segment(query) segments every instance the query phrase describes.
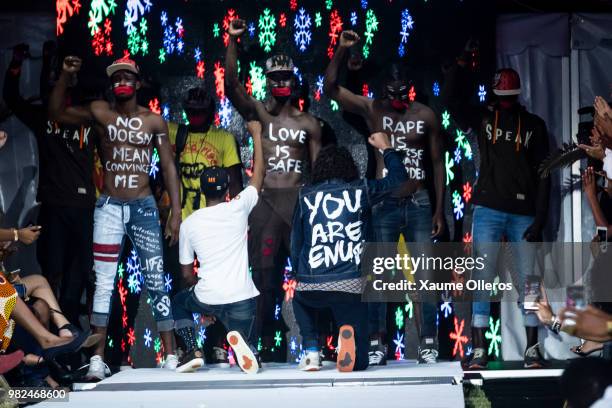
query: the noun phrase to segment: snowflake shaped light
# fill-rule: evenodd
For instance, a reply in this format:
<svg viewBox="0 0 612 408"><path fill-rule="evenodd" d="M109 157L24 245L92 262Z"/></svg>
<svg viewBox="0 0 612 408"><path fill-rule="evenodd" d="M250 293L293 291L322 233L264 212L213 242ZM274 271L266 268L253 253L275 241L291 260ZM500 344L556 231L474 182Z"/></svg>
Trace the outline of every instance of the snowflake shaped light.
<svg viewBox="0 0 612 408"><path fill-rule="evenodd" d="M276 304L275 306L274 317L275 320L279 320L281 315L281 306L280 304Z"/></svg>
<svg viewBox="0 0 612 408"><path fill-rule="evenodd" d="M398 53L399 57L404 57L406 53L405 46L403 43L400 43L399 47L398 45Z"/></svg>
<svg viewBox="0 0 612 408"><path fill-rule="evenodd" d="M279 16L279 25L281 28L285 28L286 26L287 18L285 13L281 13Z"/></svg>
<svg viewBox="0 0 612 408"><path fill-rule="evenodd" d="M254 37L256 29L255 24L252 22L251 21L248 25L248 29L249 35L252 39Z"/></svg>
<svg viewBox="0 0 612 408"><path fill-rule="evenodd" d="M141 289L140 284L140 282L137 277L136 274L132 274L128 276L128 288L130 291L130 293L134 293L135 294L140 293Z"/></svg>
<svg viewBox="0 0 612 408"><path fill-rule="evenodd" d="M213 26L213 37L217 38L218 36L219 38L220 30L218 23L214 23Z"/></svg>
<svg viewBox="0 0 612 408"><path fill-rule="evenodd" d="M414 21L408 9L404 9L402 12L400 21L401 25L400 36L400 44L398 50L399 57L403 57L405 54L405 44L407 44L408 38L410 34L414 27Z"/></svg>
<svg viewBox="0 0 612 408"><path fill-rule="evenodd" d="M409 298L404 308L404 309L407 315L408 319L412 319L414 311L414 307L413 303Z"/></svg>
<svg viewBox="0 0 612 408"><path fill-rule="evenodd" d="M294 294L297 284L296 280L292 279L288 279L290 280L285 280L285 281L282 286L282 287L285 292L285 301L289 301L293 298Z"/></svg>
<svg viewBox="0 0 612 408"><path fill-rule="evenodd" d="M448 129L448 128L450 125L450 114L449 112L445 110L442 114L442 124L444 128L444 129Z"/></svg>
<svg viewBox="0 0 612 408"><path fill-rule="evenodd" d="M196 47L194 50L194 58L196 62L199 62L201 59L201 52L200 47Z"/></svg>
<svg viewBox="0 0 612 408"><path fill-rule="evenodd" d="M454 152L454 160L456 164L459 164L461 160L461 148L458 146L457 146Z"/></svg>
<svg viewBox="0 0 612 408"><path fill-rule="evenodd" d="M152 5L149 0L144 0L144 3L140 0L128 0L126 6L125 16L124 21L124 25L128 30L128 34L130 30L135 28L135 24L146 12L150 11Z"/></svg>
<svg viewBox="0 0 612 408"><path fill-rule="evenodd" d="M274 31L276 27L276 21L274 16L271 12L269 8L265 8L262 15L260 15L258 24L259 32L259 41L260 45L264 50L266 52L270 52L275 44L276 42L276 32Z"/></svg>
<svg viewBox="0 0 612 408"><path fill-rule="evenodd" d="M297 46L301 52L306 51L307 46L310 44L312 36L311 27L312 24L310 15L306 13L305 8L300 8L299 12L295 15L294 22L294 26L295 30L294 35L294 40Z"/></svg>
<svg viewBox="0 0 612 408"><path fill-rule="evenodd" d="M297 350L298 344L297 346L296 337L292 336L291 336L289 345L291 353L295 353Z"/></svg>
<svg viewBox="0 0 612 408"><path fill-rule="evenodd" d="M468 232L466 232L462 239L462 242L467 244L472 242L472 234Z"/></svg>
<svg viewBox="0 0 612 408"><path fill-rule="evenodd" d="M357 25L358 17L356 11L352 11L350 15L350 19L352 27Z"/></svg>
<svg viewBox="0 0 612 408"><path fill-rule="evenodd" d="M500 318L494 321L493 317L489 317L489 329L485 333L485 338L490 341L488 349L488 355L492 355L494 354L496 358L499 358L500 352L500 347L502 340L500 329Z"/></svg>
<svg viewBox="0 0 612 408"><path fill-rule="evenodd" d="M150 347L152 342L151 331L150 329L146 328L145 327L145 332L143 336L144 342L146 347Z"/></svg>
<svg viewBox="0 0 612 408"><path fill-rule="evenodd" d="M330 30L328 34L330 38L330 42L327 51L328 56L331 60L334 54L334 48L337 43L337 40L342 30L343 23L341 18L337 10L333 10L330 15Z"/></svg>
<svg viewBox="0 0 612 408"><path fill-rule="evenodd" d="M167 122L170 118L170 109L168 105L169 104L163 104L162 107L162 116Z"/></svg>
<svg viewBox="0 0 612 408"><path fill-rule="evenodd" d="M170 274L165 274L164 277L164 286L167 293L171 292L173 279L172 279Z"/></svg>
<svg viewBox="0 0 612 408"><path fill-rule="evenodd" d="M466 141L466 143L464 143L464 153L465 157L469 160L472 160L473 156L472 150L470 145L469 142Z"/></svg>
<svg viewBox="0 0 612 408"><path fill-rule="evenodd" d="M455 190L452 194L453 213L455 214L455 219L458 220L464 216L463 212L464 206L461 195Z"/></svg>
<svg viewBox="0 0 612 408"><path fill-rule="evenodd" d="M365 38L364 44L362 50L364 58L368 58L370 53L370 47L373 42L374 33L378 31L378 26L379 22L373 10L369 8L366 13L366 30L364 34Z"/></svg>
<svg viewBox="0 0 612 408"><path fill-rule="evenodd" d="M207 337L206 336L206 328L202 326L201 326L198 331L198 340L200 344L204 344L205 341Z"/></svg>
<svg viewBox="0 0 612 408"><path fill-rule="evenodd" d="M339 105L336 100L331 100L330 102L331 110L334 111L338 111L339 109Z"/></svg>
<svg viewBox="0 0 612 408"><path fill-rule="evenodd" d="M249 72L251 83L252 91L252 95L258 100L264 100L266 97L266 90L265 86L266 84L266 80L265 76L261 67L257 66L255 62L250 62L250 68Z"/></svg>
<svg viewBox="0 0 612 408"><path fill-rule="evenodd" d="M275 343L275 347L280 347L281 345L282 340L281 331L276 331L275 334L274 339Z"/></svg>
<svg viewBox="0 0 612 408"><path fill-rule="evenodd" d="M155 179L159 171L159 167L158 165L160 161L159 156L159 155L156 148L155 147L149 171L149 176L153 177Z"/></svg>
<svg viewBox="0 0 612 408"><path fill-rule="evenodd" d="M432 89L434 96L439 96L440 92L440 86L438 82L436 80L433 84Z"/></svg>
<svg viewBox="0 0 612 408"><path fill-rule="evenodd" d="M204 79L205 71L205 65L204 61L198 61L196 64L196 76L201 79Z"/></svg>
<svg viewBox="0 0 612 408"><path fill-rule="evenodd" d="M127 334L128 345L129 343L131 347L132 346L133 346L135 342L136 338L134 331L134 328L130 328Z"/></svg>
<svg viewBox="0 0 612 408"><path fill-rule="evenodd" d="M120 279L123 279L124 270L123 263L118 263L118 266L117 273Z"/></svg>
<svg viewBox="0 0 612 408"><path fill-rule="evenodd" d="M79 0L56 0L56 35L58 36L62 34L64 30L64 25L70 17L71 17L75 14L79 14L81 5Z"/></svg>
<svg viewBox="0 0 612 408"><path fill-rule="evenodd" d="M239 16L234 9L231 8L227 10L227 14L224 17L222 22L223 30L224 28L223 40L225 47L227 47L229 43L230 37L229 33L227 32L230 26L231 21L235 19L239 19L240 17ZM237 40L240 41L240 39Z"/></svg>
<svg viewBox="0 0 612 408"><path fill-rule="evenodd" d="M161 351L161 347L162 347L161 341L159 337L156 337L154 340L154 345L153 347L155 352L158 353Z"/></svg>
<svg viewBox="0 0 612 408"><path fill-rule="evenodd" d="M363 10L367 9L368 5L368 0L361 0L361 6Z"/></svg>
<svg viewBox="0 0 612 408"><path fill-rule="evenodd" d="M166 26L168 21L167 14L167 12L166 11L162 11L160 14L160 18L162 26Z"/></svg>
<svg viewBox="0 0 612 408"><path fill-rule="evenodd" d="M224 85L224 76L225 70L220 61L216 61L214 66L215 88L217 97L221 100L225 98Z"/></svg>
<svg viewBox="0 0 612 408"><path fill-rule="evenodd" d="M451 332L449 336L451 340L454 340L454 344L452 354L453 357L456 357L458 353L462 359L464 356L464 344L468 343L468 338L463 333L465 322L463 318L460 324L456 316L454 319L454 331Z"/></svg>
<svg viewBox="0 0 612 408"><path fill-rule="evenodd" d="M400 329L404 326L404 315L400 306L398 306L395 312L395 320L396 326L399 330Z"/></svg>
<svg viewBox="0 0 612 408"><path fill-rule="evenodd" d="M416 94L415 87L413 86L411 86L408 93L409 100L410 102L414 102L416 98Z"/></svg>
<svg viewBox="0 0 612 408"><path fill-rule="evenodd" d="M139 273L140 268L140 264L138 255L135 249L131 249L130 255L127 261L127 270L128 274Z"/></svg>
<svg viewBox="0 0 612 408"><path fill-rule="evenodd" d="M331 9L333 6L333 0L325 0L325 5L327 10L331 10Z"/></svg>
<svg viewBox="0 0 612 408"><path fill-rule="evenodd" d="M487 93L484 85L479 85L478 95L479 97L479 101L482 102L480 103L485 102Z"/></svg>
<svg viewBox="0 0 612 408"><path fill-rule="evenodd" d="M220 120L220 126L225 128L229 127L231 123L232 113L232 107L230 102L228 98L223 97L223 99L221 99L219 112L218 112Z"/></svg>
<svg viewBox="0 0 612 408"><path fill-rule="evenodd" d="M448 301L443 301L440 307L441 314L442 312L443 314L445 319L446 318L452 314L452 305L450 300L446 300Z"/></svg>
<svg viewBox="0 0 612 408"><path fill-rule="evenodd" d="M400 360L403 359L404 355L403 351L405 348L404 339L404 335L399 331L397 331L396 334L395 339L394 337L393 342L395 345L395 354L396 360Z"/></svg>
<svg viewBox="0 0 612 408"><path fill-rule="evenodd" d="M158 114L158 116L161 112L161 111L158 98L154 98L150 100L148 105L150 110L154 113Z"/></svg>
<svg viewBox="0 0 612 408"><path fill-rule="evenodd" d="M470 201L472 196L472 187L468 181L467 183L463 185L463 195L462 193L463 198L466 203Z"/></svg>
<svg viewBox="0 0 612 408"><path fill-rule="evenodd" d="M315 15L315 25L316 27L320 27L322 24L322 16L320 12L316 12Z"/></svg>
<svg viewBox="0 0 612 408"><path fill-rule="evenodd" d="M452 170L454 164L454 160L450 157L449 151L445 152L445 163L446 181L446 185L450 185L449 184L454 178L454 173Z"/></svg>
<svg viewBox="0 0 612 408"><path fill-rule="evenodd" d="M289 6L290 10L295 11L297 9L298 5L297 0L290 0Z"/></svg>
<svg viewBox="0 0 612 408"><path fill-rule="evenodd" d="M90 29L90 34L94 36L99 27L99 24L110 14L114 14L114 11L117 5L114 0L92 0L90 6L90 10L88 14L89 18L87 25Z"/></svg>

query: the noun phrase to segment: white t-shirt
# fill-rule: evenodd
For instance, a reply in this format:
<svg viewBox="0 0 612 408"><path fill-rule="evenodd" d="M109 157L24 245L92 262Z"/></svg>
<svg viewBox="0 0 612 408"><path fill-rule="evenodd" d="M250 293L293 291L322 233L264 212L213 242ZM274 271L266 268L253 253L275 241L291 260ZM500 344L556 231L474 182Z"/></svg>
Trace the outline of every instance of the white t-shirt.
<svg viewBox="0 0 612 408"><path fill-rule="evenodd" d="M182 265L193 264L195 252L200 263L198 274L199 280L194 289L196 296L200 302L213 305L232 303L252 298L259 294L249 273L247 241L248 217L258 200L258 192L254 187L248 186L240 194L230 201L197 210L183 221L180 228L179 245L179 260Z"/></svg>

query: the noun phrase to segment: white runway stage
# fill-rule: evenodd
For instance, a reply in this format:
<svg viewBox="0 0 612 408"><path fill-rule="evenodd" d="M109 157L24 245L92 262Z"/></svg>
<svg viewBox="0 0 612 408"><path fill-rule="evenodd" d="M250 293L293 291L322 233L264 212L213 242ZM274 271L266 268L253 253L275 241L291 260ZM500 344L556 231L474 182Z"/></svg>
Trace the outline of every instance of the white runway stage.
<svg viewBox="0 0 612 408"><path fill-rule="evenodd" d="M245 375L237 368L211 368L188 374L179 374L160 369L131 369L120 372L84 391L70 392L70 403L61 403L62 408L123 408L157 407L182 408L276 407L307 408L330 406L358 408L379 406L390 407L463 407L462 371L458 362L447 362L430 366L418 365L412 361L391 362L385 367L371 367L367 371L342 374L336 371L335 366L324 366L321 371L312 373L299 372L296 365L282 364L266 365L258 375ZM35 405L41 407L56 408L59 404L50 402Z"/></svg>

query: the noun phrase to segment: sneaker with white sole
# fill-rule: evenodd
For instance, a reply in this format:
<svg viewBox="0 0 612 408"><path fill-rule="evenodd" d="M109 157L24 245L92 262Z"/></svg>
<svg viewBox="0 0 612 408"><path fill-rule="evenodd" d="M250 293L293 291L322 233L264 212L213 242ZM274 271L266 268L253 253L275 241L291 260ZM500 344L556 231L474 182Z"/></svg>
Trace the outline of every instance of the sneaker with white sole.
<svg viewBox="0 0 612 408"><path fill-rule="evenodd" d="M236 362L243 371L248 374L256 374L259 370L260 367L256 356L239 332L235 331L230 331L227 335L227 340L234 353Z"/></svg>
<svg viewBox="0 0 612 408"><path fill-rule="evenodd" d="M111 375L110 369L104 362L101 356L97 355L93 355L90 359L88 370L85 378L90 381L100 381L107 377Z"/></svg>
<svg viewBox="0 0 612 408"><path fill-rule="evenodd" d="M319 371L322 365L320 355L318 351L308 351L303 354L300 360L298 368L302 371Z"/></svg>
<svg viewBox="0 0 612 408"><path fill-rule="evenodd" d="M386 354L386 348L384 345L380 344L379 340L372 340L370 343L370 348L368 354L369 366L381 366L386 365L387 361Z"/></svg>
<svg viewBox="0 0 612 408"><path fill-rule="evenodd" d="M174 354L168 354L165 359L163 363L160 366L160 368L171 370L173 371L176 370L179 363L178 357Z"/></svg>
<svg viewBox="0 0 612 408"><path fill-rule="evenodd" d="M182 357L180 365L176 368L176 372L181 373L189 373L194 372L201 368L205 366L205 360L200 356L204 356L202 352L198 350L198 355L194 349Z"/></svg>
<svg viewBox="0 0 612 408"><path fill-rule="evenodd" d="M488 359L486 351L484 348L475 348L473 352L472 358L468 364L468 369L477 369L481 370L487 368Z"/></svg>
<svg viewBox="0 0 612 408"><path fill-rule="evenodd" d="M417 364L433 364L437 363L437 359L439 354L436 343L435 338L429 337L424 337L421 341L418 350L418 357Z"/></svg>

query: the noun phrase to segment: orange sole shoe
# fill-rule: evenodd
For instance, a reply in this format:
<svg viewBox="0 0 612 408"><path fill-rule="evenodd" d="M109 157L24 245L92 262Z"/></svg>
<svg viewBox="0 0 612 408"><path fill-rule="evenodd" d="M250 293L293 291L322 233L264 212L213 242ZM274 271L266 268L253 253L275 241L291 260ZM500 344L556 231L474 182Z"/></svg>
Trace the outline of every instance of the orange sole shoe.
<svg viewBox="0 0 612 408"><path fill-rule="evenodd" d="M341 372L350 372L354 369L356 353L354 331L353 327L349 325L344 325L340 327L339 334L339 348L337 360L337 369Z"/></svg>
<svg viewBox="0 0 612 408"><path fill-rule="evenodd" d="M259 370L260 367L254 354L239 332L235 331L230 331L227 335L227 340L234 352L236 361L242 370L248 374L256 374Z"/></svg>

